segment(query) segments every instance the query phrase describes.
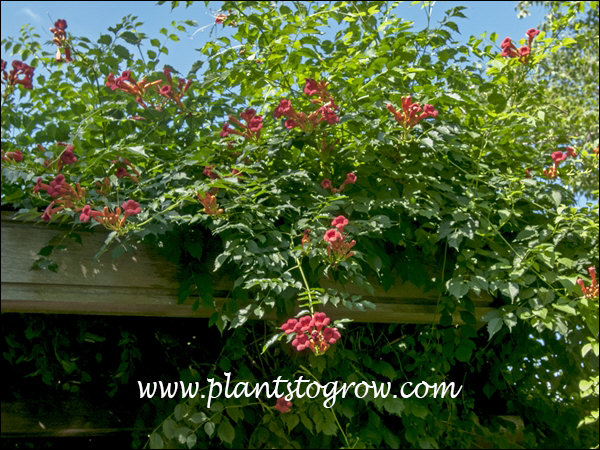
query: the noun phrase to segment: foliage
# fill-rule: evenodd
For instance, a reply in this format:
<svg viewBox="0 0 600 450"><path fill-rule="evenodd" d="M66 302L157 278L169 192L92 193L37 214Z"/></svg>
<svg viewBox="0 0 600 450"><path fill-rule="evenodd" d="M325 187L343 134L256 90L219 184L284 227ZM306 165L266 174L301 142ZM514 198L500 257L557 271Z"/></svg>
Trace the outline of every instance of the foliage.
<svg viewBox="0 0 600 450"><path fill-rule="evenodd" d="M290 414L274 410L275 400L227 399L207 407L200 401L184 401L150 435L149 446L316 447L469 447L489 442L556 447L597 445L598 389L598 298L584 298L576 280L598 265L598 102L597 65L582 78L570 75L594 48L591 27L574 38L555 34L585 13L597 19L597 3L561 7L561 20L549 22L532 43L527 58L503 58L496 33L461 44L455 40L463 7L450 8L439 25L414 32L392 4L381 2L290 3L226 2L215 26L224 32L199 50L202 57L185 76L159 64L167 42L196 25L192 21L159 30L164 40L140 34L136 17L128 16L97 39L69 36L58 43L69 46L72 62L57 61L25 26L20 39L3 41L2 46L35 69L33 87L7 82L2 95L2 206L18 209L22 217L42 217L77 227L86 222L111 229L110 240L135 243L141 239L168 250L181 266L180 300L197 295L196 305L215 308L211 272L233 274L231 297L210 319L228 338L212 369L194 369L198 381L232 371L237 380L261 381L303 375L321 381L413 380L462 382L465 390L460 399L347 399L326 410L320 398L294 400ZM361 310L373 304L346 291L350 283L367 292L376 285L388 289L397 279L438 291L440 325L338 326L342 339L319 356L295 351L278 328L302 303L312 315L323 303ZM486 327L479 332L473 297L492 295L496 309L485 317ZM546 178L543 171L568 144L577 154L556 165L558 178ZM249 320L274 312L280 320L258 333ZM525 432L518 437L512 426L499 416L522 415ZM582 194L595 201L583 207L575 199ZM334 23L338 31L330 39L324 30ZM455 311L460 311L461 324L451 323ZM347 219L341 230L333 220Z"/></svg>
<svg viewBox="0 0 600 450"><path fill-rule="evenodd" d="M556 2L534 1L548 10L547 21L539 27L557 39L573 40L572 44L552 51L540 66L540 71L547 86L545 94L545 103L549 108L547 112L549 120L553 120L552 134L543 138L562 143L593 146L598 139L598 91L597 84L599 64L599 20L597 4L593 3L587 9L584 1L562 6ZM576 176L569 180L578 193L585 194L589 199L598 185L597 172L593 172L593 176L587 177ZM529 2L519 2L518 7L525 15Z"/></svg>

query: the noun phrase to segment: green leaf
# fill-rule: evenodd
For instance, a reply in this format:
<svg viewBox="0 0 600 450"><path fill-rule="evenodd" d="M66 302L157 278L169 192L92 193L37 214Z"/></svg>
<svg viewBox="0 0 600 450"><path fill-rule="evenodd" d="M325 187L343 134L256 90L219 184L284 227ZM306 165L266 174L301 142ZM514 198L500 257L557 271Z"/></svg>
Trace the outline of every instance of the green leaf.
<svg viewBox="0 0 600 450"><path fill-rule="evenodd" d="M49 245L45 247L44 247L39 251L39 255L46 257L50 256L54 248L54 246L53 245Z"/></svg>
<svg viewBox="0 0 600 450"><path fill-rule="evenodd" d="M469 339L463 339L460 343L455 352L456 359L463 362L468 362L470 359L473 351L476 347L473 341Z"/></svg>
<svg viewBox="0 0 600 450"><path fill-rule="evenodd" d="M149 444L150 448L155 449L160 449L164 448L163 440L159 434L155 432L151 434L149 440Z"/></svg>
<svg viewBox="0 0 600 450"><path fill-rule="evenodd" d="M507 103L507 99L503 96L497 92L493 92L488 96L488 100L495 108L495 112L497 113L501 113L506 107Z"/></svg>
<svg viewBox="0 0 600 450"><path fill-rule="evenodd" d="M463 322L468 325L473 325L476 323L476 319L473 313L469 311L460 311L460 316Z"/></svg>
<svg viewBox="0 0 600 450"><path fill-rule="evenodd" d="M194 448L196 445L197 441L197 437L195 433L192 433L188 435L186 439L186 445L188 449Z"/></svg>
<svg viewBox="0 0 600 450"><path fill-rule="evenodd" d="M449 293L458 299L462 298L465 295L469 292L469 285L464 281L460 278L452 278L446 283L446 287Z"/></svg>
<svg viewBox="0 0 600 450"><path fill-rule="evenodd" d="M180 444L185 445L187 441L188 435L193 434L192 430L186 427L178 427L176 431L177 440Z"/></svg>
<svg viewBox="0 0 600 450"><path fill-rule="evenodd" d="M511 312L502 318L504 323L512 332L512 328L514 328L517 324L517 319L515 314Z"/></svg>
<svg viewBox="0 0 600 450"><path fill-rule="evenodd" d="M440 321L440 325L444 327L446 327L451 326L453 321L452 316L452 315L448 313L445 313L441 315Z"/></svg>
<svg viewBox="0 0 600 450"><path fill-rule="evenodd" d="M570 315L577 315L577 311L574 307L570 305L568 300L563 298L558 301L558 302L553 304L553 307L558 310L566 313Z"/></svg>
<svg viewBox="0 0 600 450"><path fill-rule="evenodd" d="M141 155L147 158L149 157L146 153L144 149L144 146L140 145L136 146L134 146L128 147L128 151L132 152L136 154Z"/></svg>
<svg viewBox="0 0 600 450"><path fill-rule="evenodd" d="M311 433L313 432L313 428L314 426L312 421L310 417L309 418L307 414L300 414L300 420L305 428Z"/></svg>
<svg viewBox="0 0 600 450"><path fill-rule="evenodd" d="M393 449L400 448L401 442L399 438L397 437L395 433L384 427L383 430L383 436L385 441L388 445L389 447Z"/></svg>
<svg viewBox="0 0 600 450"><path fill-rule="evenodd" d="M190 418L191 421L195 424L200 424L204 423L207 419L207 417L205 413L203 412L196 412L198 413L194 413Z"/></svg>
<svg viewBox="0 0 600 450"><path fill-rule="evenodd" d="M415 404L413 403L410 410L411 414L421 419L425 419L429 414L430 416L430 411L425 405L419 404Z"/></svg>
<svg viewBox="0 0 600 450"><path fill-rule="evenodd" d="M217 432L218 436L223 442L232 443L235 436L235 431L233 427L230 423L228 419L224 418L224 419L219 425Z"/></svg>
<svg viewBox="0 0 600 450"><path fill-rule="evenodd" d="M215 425L214 423L209 421L210 422L206 422L203 428L206 434L211 438L214 433L215 429Z"/></svg>
<svg viewBox="0 0 600 450"><path fill-rule="evenodd" d="M403 412L405 408L404 404L404 400L399 398L392 398L391 396L384 399L383 403L383 407L388 413L393 414L401 418Z"/></svg>
<svg viewBox="0 0 600 450"><path fill-rule="evenodd" d="M255 254L262 253L261 249L258 247L257 243L253 240L249 240L247 244L249 251Z"/></svg>
<svg viewBox="0 0 600 450"><path fill-rule="evenodd" d="M284 336L286 334L283 332L272 335L267 341L266 341L262 348L261 354L264 354L270 346L276 342Z"/></svg>
<svg viewBox="0 0 600 450"><path fill-rule="evenodd" d="M397 374L396 375L396 370L392 367L393 366L385 361L377 361L374 366L374 370L378 373L388 378L392 381L396 378Z"/></svg>
<svg viewBox="0 0 600 450"><path fill-rule="evenodd" d="M421 142L426 146L432 149L434 148L434 143L432 139L428 137L425 137L421 139Z"/></svg>
<svg viewBox="0 0 600 450"><path fill-rule="evenodd" d="M559 191L555 190L553 190L551 194L552 199L554 202L556 206L560 206L562 201L562 195Z"/></svg>
<svg viewBox="0 0 600 450"><path fill-rule="evenodd" d="M124 59L131 59L131 55L129 51L124 47L120 45L115 45L113 48L113 52L118 56Z"/></svg>
<svg viewBox="0 0 600 450"><path fill-rule="evenodd" d="M331 436L333 436L337 434L338 430L337 424L336 424L331 416L331 411L327 410L329 411L325 412L324 417L326 420L320 423L321 427L320 427L322 432L326 435Z"/></svg>
<svg viewBox="0 0 600 450"><path fill-rule="evenodd" d="M508 296L512 299L510 300L514 302L520 291L520 290L519 286L515 283L513 282L509 282L508 285L507 290L504 292L508 292Z"/></svg>
<svg viewBox="0 0 600 450"><path fill-rule="evenodd" d="M105 45L110 45L112 41L112 39L110 35L101 35L97 42L100 44Z"/></svg>
<svg viewBox="0 0 600 450"><path fill-rule="evenodd" d="M228 258L228 254L226 253L221 253L223 254L219 254L215 260L214 271L217 271L227 259Z"/></svg>
<svg viewBox="0 0 600 450"><path fill-rule="evenodd" d="M283 421L285 422L289 433L299 424L300 420L298 416L298 415L291 413L286 413L281 416Z"/></svg>
<svg viewBox="0 0 600 450"><path fill-rule="evenodd" d="M128 31L124 31L126 32L121 33L120 37L128 43L133 45L137 45L140 41L138 37L135 33Z"/></svg>
<svg viewBox="0 0 600 450"><path fill-rule="evenodd" d="M489 335L489 339L490 339L502 328L503 324L503 322L501 318L493 318L488 322L487 326L487 330Z"/></svg>
<svg viewBox="0 0 600 450"><path fill-rule="evenodd" d="M511 216L511 212L508 210L499 210L498 213L501 219L500 226L504 225L509 219Z"/></svg>
<svg viewBox="0 0 600 450"><path fill-rule="evenodd" d="M172 439L175 437L175 433L176 425L174 421L170 419L168 419L163 422L163 428L162 426L163 432L164 434L167 439Z"/></svg>

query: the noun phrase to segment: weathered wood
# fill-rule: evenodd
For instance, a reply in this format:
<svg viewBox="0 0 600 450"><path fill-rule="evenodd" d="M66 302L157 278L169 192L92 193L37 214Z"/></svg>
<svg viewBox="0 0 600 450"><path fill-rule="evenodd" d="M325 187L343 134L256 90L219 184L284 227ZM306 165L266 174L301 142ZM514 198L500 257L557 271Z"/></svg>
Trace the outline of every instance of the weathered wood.
<svg viewBox="0 0 600 450"><path fill-rule="evenodd" d="M136 253L126 253L114 260L109 251L94 261L93 257L108 236L105 232L81 232L83 244L67 239L63 244L67 246L67 250L56 250L50 257L59 264L58 272L29 270L41 250L59 231L43 224L24 223L11 219L11 215L3 212L1 227L1 312L59 313L210 318L215 310L201 307L194 311L192 305L196 299L190 298L178 305L177 294L176 267L158 255L151 247L140 247ZM346 317L362 322L405 323L437 323L440 318L437 308L438 293L434 291L425 292L409 282L400 282L386 290L376 285L373 293L366 293L355 287L323 283L323 287L334 287L343 292L362 295L377 305L375 310L357 311L327 305L322 309L334 318ZM222 304L233 282L220 278L213 283L217 308ZM491 297L472 297L475 307L475 315L478 320L490 310ZM460 322L459 312L455 312L453 319ZM271 313L264 318L275 318Z"/></svg>
<svg viewBox="0 0 600 450"><path fill-rule="evenodd" d="M138 431L149 435L153 429L137 429L132 426L131 419L123 419L128 416L121 411L116 411L106 405L99 405L76 396L66 400L62 399L55 399L51 402L45 401L41 403L37 401L25 402L21 401L11 402L3 402L1 410L1 433L3 438L36 437L51 437L104 436L119 433ZM515 425L515 430L511 431L504 427L500 426L500 432L514 444L522 444L524 426L523 419L519 416L490 416L491 420L495 417ZM496 447L486 436L478 436L474 448L486 449ZM475 422L479 425L479 420L475 415Z"/></svg>
<svg viewBox="0 0 600 450"><path fill-rule="evenodd" d="M1 433L3 438L32 437L56 437L99 436L135 431L131 417L128 422L123 422L122 417L131 416L131 412L116 411L106 405L100 405L96 402L87 401L77 396L70 396L66 398L38 399L31 399L27 401L2 402L1 411Z"/></svg>

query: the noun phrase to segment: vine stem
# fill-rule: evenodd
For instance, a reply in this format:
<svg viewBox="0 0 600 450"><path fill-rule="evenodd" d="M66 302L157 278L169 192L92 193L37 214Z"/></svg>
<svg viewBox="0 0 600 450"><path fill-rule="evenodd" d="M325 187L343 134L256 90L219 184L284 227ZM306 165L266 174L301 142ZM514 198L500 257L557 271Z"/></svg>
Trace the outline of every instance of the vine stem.
<svg viewBox="0 0 600 450"><path fill-rule="evenodd" d="M290 241L291 251L294 256L296 262L296 266L287 270L291 271L295 268L298 268L300 272L306 291L308 295L309 305L311 316L314 315L314 311L312 298L310 288L306 278L299 259L294 249L294 241L293 236L290 232Z"/></svg>
<svg viewBox="0 0 600 450"><path fill-rule="evenodd" d="M163 210L159 212L155 215L154 216L149 218L143 222L135 225L138 227L140 227L152 221L157 216L161 214L163 214L177 207L181 203L183 202L184 198L179 199L177 202Z"/></svg>
<svg viewBox="0 0 600 450"><path fill-rule="evenodd" d="M302 268L300 261L296 255L294 255L294 257L297 263L297 267L299 270L301 274L305 287L306 291L308 295L309 305L311 316L314 316L314 312L313 303L309 286Z"/></svg>
<svg viewBox="0 0 600 450"><path fill-rule="evenodd" d="M339 429L343 436L346 443L346 447L350 448L350 445L347 437L333 409L333 406L330 410L334 418Z"/></svg>
<svg viewBox="0 0 600 450"><path fill-rule="evenodd" d="M332 406L331 408L329 408L334 418L339 429L343 436L346 443L346 447L350 449L350 445L347 436L342 427L335 413ZM304 365L300 365L300 367L304 373L305 373L311 377L318 383L319 383L319 381L317 377L306 367Z"/></svg>
<svg viewBox="0 0 600 450"><path fill-rule="evenodd" d="M445 278L446 262L448 246L448 242L446 241L444 249L444 254L441 275L441 290L437 300L436 309L436 314L440 312L440 303L443 291L445 287ZM435 321L430 328L434 330L436 326ZM439 344L439 333L436 339ZM441 313L440 315L440 322L441 320Z"/></svg>

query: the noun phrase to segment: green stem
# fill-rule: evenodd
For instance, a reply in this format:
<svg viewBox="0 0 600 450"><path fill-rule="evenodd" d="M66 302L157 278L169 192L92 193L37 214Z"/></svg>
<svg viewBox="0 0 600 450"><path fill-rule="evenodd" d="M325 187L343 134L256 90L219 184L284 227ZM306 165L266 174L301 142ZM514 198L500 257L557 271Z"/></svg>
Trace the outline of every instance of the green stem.
<svg viewBox="0 0 600 450"><path fill-rule="evenodd" d="M330 409L337 424L339 429L343 436L346 443L346 447L349 448L350 446L348 439L338 419L332 407ZM317 383L319 382L318 378L306 367L304 365L300 365L301 371L313 378Z"/></svg>
<svg viewBox="0 0 600 450"><path fill-rule="evenodd" d="M312 298L310 288L302 268L301 263L298 257L294 251L294 246L293 237L290 232L290 239L291 251L294 256L297 265L287 270L293 270L294 268L298 268L301 274L308 297L309 303L309 307L311 315L314 315L314 311Z"/></svg>
<svg viewBox="0 0 600 450"><path fill-rule="evenodd" d="M305 287L307 294L308 294L309 306L310 311L311 315L314 315L314 312L313 303L309 286L304 273L300 262L297 256L295 254L294 256L297 263L297 266L301 274Z"/></svg>
<svg viewBox="0 0 600 450"><path fill-rule="evenodd" d="M479 154L477 158L477 173L475 181L475 192L477 192L480 176L480 170L481 166L480 162L482 154L486 147L487 147L489 135L489 130L488 133L486 133L484 146L480 148Z"/></svg>
<svg viewBox="0 0 600 450"><path fill-rule="evenodd" d="M350 445L347 437L333 409L333 407L331 407L330 410L335 420L338 427L344 438L346 445L347 448L350 448Z"/></svg>
<svg viewBox="0 0 600 450"><path fill-rule="evenodd" d="M441 299L443 291L444 293L445 287L445 273L446 261L448 245L448 241L446 240L444 251L443 263L442 267L441 276L441 287L440 294L439 294L436 306L436 313L440 312L439 311L439 306ZM432 331L435 327L435 323L432 323ZM440 316L440 321L441 319L441 314ZM439 335L438 338L439 340Z"/></svg>
<svg viewBox="0 0 600 450"><path fill-rule="evenodd" d="M161 211L156 215L162 214L175 208L185 199L182 198L172 205L162 211ZM137 223L137 227L140 227L152 221L156 216L154 216L149 218L145 221L138 224Z"/></svg>

